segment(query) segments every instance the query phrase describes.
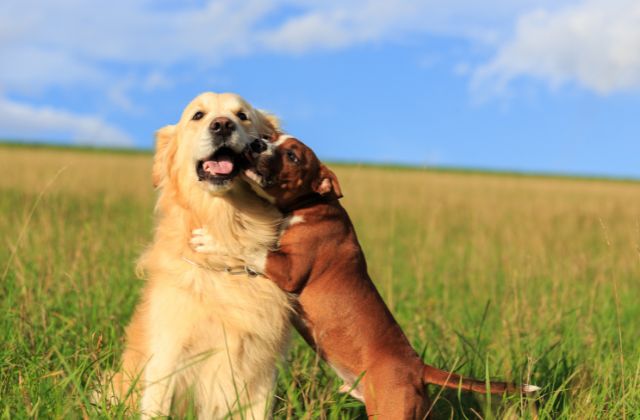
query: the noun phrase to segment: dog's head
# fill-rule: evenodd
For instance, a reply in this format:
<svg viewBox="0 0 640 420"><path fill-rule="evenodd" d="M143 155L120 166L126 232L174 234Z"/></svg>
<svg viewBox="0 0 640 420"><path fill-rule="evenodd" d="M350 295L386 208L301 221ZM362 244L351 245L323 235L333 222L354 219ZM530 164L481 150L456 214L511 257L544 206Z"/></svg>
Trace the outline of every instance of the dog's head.
<svg viewBox="0 0 640 420"><path fill-rule="evenodd" d="M323 164L319 160L313 151L300 141L287 135L275 136L272 143L259 138L251 144L248 153L250 165L244 172L244 176L259 194L267 198L282 210L294 208L303 201L320 197L330 200L335 200L342 197L341 189L336 175Z"/></svg>
<svg viewBox="0 0 640 420"><path fill-rule="evenodd" d="M242 151L256 138L272 135L277 130L277 121L269 115L255 109L240 96L229 93L218 94L209 92L197 96L185 109L178 124L167 126L159 130L156 135L156 151L153 168L153 182L155 187L162 187L169 179L176 183L187 183L200 186L213 193L220 194L230 189L245 163Z"/></svg>

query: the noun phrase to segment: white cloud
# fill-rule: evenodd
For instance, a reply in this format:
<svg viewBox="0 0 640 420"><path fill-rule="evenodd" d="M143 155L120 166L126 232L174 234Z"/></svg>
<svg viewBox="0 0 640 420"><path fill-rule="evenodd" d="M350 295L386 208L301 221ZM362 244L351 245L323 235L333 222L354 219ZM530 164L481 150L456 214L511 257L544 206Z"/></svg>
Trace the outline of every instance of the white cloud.
<svg viewBox="0 0 640 420"><path fill-rule="evenodd" d="M516 2L505 0L494 0L483 2L468 0L413 0L391 1L385 0L349 1L328 0L305 2L307 6L303 11L287 19L279 26L262 33L260 37L266 47L273 51L298 53L321 49L337 49L370 42L404 40L407 36L423 33L468 39L481 43L492 43L511 23L515 15L534 5L557 4L559 1L545 0L524 0Z"/></svg>
<svg viewBox="0 0 640 420"><path fill-rule="evenodd" d="M272 50L298 53L320 48L342 48L356 44L373 41L396 36L404 33L411 28L416 29L416 16L420 14L421 3L415 1L393 2L385 0L370 0L365 2L329 2L321 6L312 8L304 13L291 17L280 26L264 33L261 37L264 41L265 46ZM404 26L404 31L399 30Z"/></svg>
<svg viewBox="0 0 640 420"><path fill-rule="evenodd" d="M83 58L76 56L74 52L58 48L47 48L25 43L19 43L15 45L5 45L0 47L0 88L5 91L11 91L35 95L46 89L54 87L64 87L102 83L106 81L107 75L104 70Z"/></svg>
<svg viewBox="0 0 640 420"><path fill-rule="evenodd" d="M172 86L172 82L167 76L166 74L156 71L154 71L149 74L142 80L141 86L146 92L153 91L159 89L168 88Z"/></svg>
<svg viewBox="0 0 640 420"><path fill-rule="evenodd" d="M222 63L229 58L264 52L297 53L323 49L345 48L369 42L386 42L405 38L416 33L427 33L471 39L475 42L492 42L510 25L516 16L534 5L558 4L558 0L491 0L487 2L468 0L404 0L391 2L387 0L243 0L209 0L199 5L179 3L163 8L148 0L117 0L98 2L74 0L5 0L0 3L0 63L12 63L0 69L0 89L21 93L31 93L34 89L113 84L115 69L110 67L134 69L141 84L155 72L162 72L174 65L186 62L205 69Z"/></svg>
<svg viewBox="0 0 640 420"><path fill-rule="evenodd" d="M103 93L124 110L130 108L125 97L112 93L119 89L110 85L120 84L123 72L143 89L151 89L163 83L157 75L176 64L188 62L195 67L207 68L220 63L229 58L250 52L256 40L251 38L254 26L276 7L270 3L258 0L247 0L240 2L233 0L211 1L201 7L175 8L170 10L154 8L154 3L145 0L131 1L89 2L74 0L41 1L37 0L7 0L0 3L0 63L0 91L23 95L37 96L44 90L54 88L70 89L79 88Z"/></svg>
<svg viewBox="0 0 640 420"><path fill-rule="evenodd" d="M554 86L573 81L602 93L639 87L640 83L640 4L635 0L489 0L482 2L471 0L245 0L174 1L126 0L91 2L79 0L3 0L0 6L0 105L23 117L19 122L0 115L2 135L24 133L21 137L69 132L75 138L107 140L130 141L125 134L96 117L74 115L66 111L18 104L2 97L38 98L50 91L72 92L76 90L85 96L106 99L100 108L139 113L134 95L172 86L176 68L186 64L201 76L229 59L256 54L299 54L328 49L343 49L369 43L411 42L416 33L468 40L471 45L497 51L493 59L477 68L465 57L466 67L458 66L460 74L470 74L475 88L495 90L521 76L541 78ZM39 120L26 117L34 111L45 118Z"/></svg>
<svg viewBox="0 0 640 420"><path fill-rule="evenodd" d="M500 46L494 58L477 69L473 77L473 87L478 91L499 92L509 88L509 83L518 77L529 76L546 82L553 88L569 83L575 83L587 89L603 94L640 88L640 3L636 0L588 0L555 12L543 9L527 13L518 19L514 36Z"/></svg>
<svg viewBox="0 0 640 420"><path fill-rule="evenodd" d="M128 147L133 146L133 140L122 130L107 123L97 116L80 115L50 107L37 107L0 98L0 127L2 127L2 136L8 138L15 137L26 140L37 140L45 138L51 140L71 139L74 143L87 145Z"/></svg>

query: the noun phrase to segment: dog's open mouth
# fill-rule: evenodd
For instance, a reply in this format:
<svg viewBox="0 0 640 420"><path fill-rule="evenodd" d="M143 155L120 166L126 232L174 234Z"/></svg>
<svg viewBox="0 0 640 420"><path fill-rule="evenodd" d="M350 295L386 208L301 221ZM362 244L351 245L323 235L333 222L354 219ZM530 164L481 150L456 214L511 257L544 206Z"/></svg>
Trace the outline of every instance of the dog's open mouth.
<svg viewBox="0 0 640 420"><path fill-rule="evenodd" d="M249 168L244 171L244 175L251 181L258 185L258 186L262 187L266 186L265 178L254 168Z"/></svg>
<svg viewBox="0 0 640 420"><path fill-rule="evenodd" d="M214 183L221 183L233 179L239 172L241 164L241 156L236 153L228 147L223 147L219 149L207 159L198 161L196 167L197 176L200 181L208 181Z"/></svg>

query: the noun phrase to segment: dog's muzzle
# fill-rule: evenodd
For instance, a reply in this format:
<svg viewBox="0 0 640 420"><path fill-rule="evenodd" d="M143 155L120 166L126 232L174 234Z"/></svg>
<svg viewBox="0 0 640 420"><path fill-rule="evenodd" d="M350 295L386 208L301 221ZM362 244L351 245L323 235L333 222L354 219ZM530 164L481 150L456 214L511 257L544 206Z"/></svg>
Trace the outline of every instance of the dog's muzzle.
<svg viewBox="0 0 640 420"><path fill-rule="evenodd" d="M196 171L199 181L207 181L213 184L222 184L234 178L245 164L246 160L243 155L236 152L232 149L226 146L221 146L212 154L207 158L196 161Z"/></svg>
<svg viewBox="0 0 640 420"><path fill-rule="evenodd" d="M209 128L210 134L211 132L214 147L219 147L229 140L236 130L236 126L235 122L230 119L226 117L217 117L210 122Z"/></svg>

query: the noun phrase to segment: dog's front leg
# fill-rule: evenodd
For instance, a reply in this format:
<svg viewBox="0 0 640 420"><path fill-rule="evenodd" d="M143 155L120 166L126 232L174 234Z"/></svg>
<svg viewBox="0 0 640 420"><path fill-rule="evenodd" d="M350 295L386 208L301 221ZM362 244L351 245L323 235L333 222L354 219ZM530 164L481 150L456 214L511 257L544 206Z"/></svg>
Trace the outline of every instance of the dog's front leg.
<svg viewBox="0 0 640 420"><path fill-rule="evenodd" d="M190 329L180 321L184 319L176 311L183 306L179 304L179 292L168 294L166 290L155 294L157 298L149 300L154 303L150 307L148 323L150 359L147 363L144 370L144 390L141 403L142 419L148 419L158 416L166 416L170 414L171 404L175 388L176 376L180 368L181 353L187 340L186 332ZM174 296L174 300L169 299Z"/></svg>
<svg viewBox="0 0 640 420"><path fill-rule="evenodd" d="M168 416L170 412L172 399L175 386L175 381L173 377L177 366L177 357L165 353L154 355L146 366L144 378L145 384L141 409L143 419L150 419L159 416Z"/></svg>

